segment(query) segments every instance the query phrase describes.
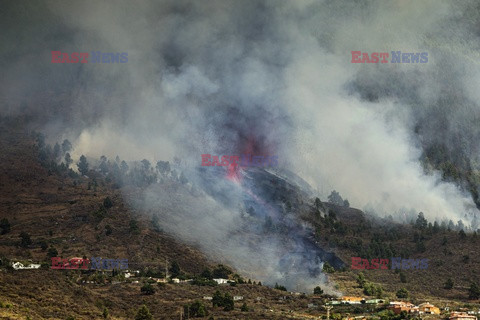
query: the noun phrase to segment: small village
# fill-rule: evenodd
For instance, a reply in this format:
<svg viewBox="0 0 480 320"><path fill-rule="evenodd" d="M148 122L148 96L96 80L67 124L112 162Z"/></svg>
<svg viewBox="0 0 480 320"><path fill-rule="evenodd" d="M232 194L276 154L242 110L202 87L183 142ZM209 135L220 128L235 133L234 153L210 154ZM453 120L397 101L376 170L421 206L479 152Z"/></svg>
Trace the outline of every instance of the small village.
<svg viewBox="0 0 480 320"><path fill-rule="evenodd" d="M310 303L306 304L309 311L319 310L327 314L318 317L313 314L299 314L305 319L334 319L349 320L380 319L372 312L384 309L392 311L396 315L404 314L424 319L473 320L478 320L477 316L480 315L480 307L476 310L470 310L466 308L459 308L453 311L447 306L441 308L429 302L424 302L416 305L408 301L390 301L387 299L372 299L359 296L347 296L326 298L320 295L306 295L300 292L287 292L278 298L279 303L301 297L310 299ZM183 284L187 283L194 284L194 279L185 279L177 277L168 277L168 270L165 277L161 278L142 275L140 270L130 270L126 269L117 271L111 278L105 275L111 274L113 270L104 270L86 274L81 277L78 282L82 284L95 284L100 285L111 284L115 285L124 282L133 284L156 283L159 285L172 284ZM39 269L43 266L39 264L16 261L11 263L13 270L26 270ZM240 279L228 277L230 278L213 278L212 281L218 286L235 286ZM362 306L372 306L368 309L373 315L364 315L352 316L350 310L344 307L349 307ZM204 295L198 298L206 302L211 302L213 297L209 295ZM233 302L243 301L245 296L237 295L233 295ZM264 298L256 296L253 300L260 301ZM271 308L269 311L274 312ZM242 279L239 283L243 283Z"/></svg>

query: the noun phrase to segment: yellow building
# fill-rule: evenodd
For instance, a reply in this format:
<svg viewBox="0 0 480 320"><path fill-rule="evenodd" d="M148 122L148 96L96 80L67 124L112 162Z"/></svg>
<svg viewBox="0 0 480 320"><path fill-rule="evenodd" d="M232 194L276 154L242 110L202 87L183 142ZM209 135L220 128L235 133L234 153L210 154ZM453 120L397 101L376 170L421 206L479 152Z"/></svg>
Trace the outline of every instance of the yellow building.
<svg viewBox="0 0 480 320"><path fill-rule="evenodd" d="M418 306L419 312L419 313L430 314L440 314L440 309L431 304L427 302L425 303L423 303Z"/></svg>
<svg viewBox="0 0 480 320"><path fill-rule="evenodd" d="M477 317L463 312L452 312L450 315L449 320L477 320Z"/></svg>

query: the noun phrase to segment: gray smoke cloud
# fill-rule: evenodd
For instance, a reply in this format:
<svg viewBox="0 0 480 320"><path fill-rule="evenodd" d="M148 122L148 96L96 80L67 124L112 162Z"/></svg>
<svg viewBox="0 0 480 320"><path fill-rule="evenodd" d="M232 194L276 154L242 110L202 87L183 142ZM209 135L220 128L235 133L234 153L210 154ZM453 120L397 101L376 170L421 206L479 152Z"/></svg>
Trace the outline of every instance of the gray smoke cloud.
<svg viewBox="0 0 480 320"><path fill-rule="evenodd" d="M472 170L479 170L479 120L478 7L477 2L419 1L171 1L125 1L50 1L31 3L6 2L0 17L2 33L0 92L2 115L28 114L47 135L74 140L74 159L83 154L95 157L102 155L130 160L146 158L153 162L179 157L186 163L200 165L200 154L239 154L246 152L278 155L282 166L296 173L317 189L324 200L332 189L338 190L353 206L400 218L406 211L423 211L428 219L463 219L466 223L478 212L470 195L457 185L442 181L440 172L425 173L419 159L425 149L439 142L445 144L450 154L460 154L469 161ZM192 236L207 249L234 230L238 211L214 202L198 206L199 232L188 232L194 227L187 222L172 228L172 232L190 241ZM128 64L51 64L52 50L67 52L128 52ZM367 52L428 52L428 64L351 64L352 50ZM219 251L241 269L252 269L233 256L246 257L249 247L231 240ZM163 194L158 190L147 190L140 206L152 210L160 204L152 199ZM275 259L278 239L273 239L263 253L271 269Z"/></svg>

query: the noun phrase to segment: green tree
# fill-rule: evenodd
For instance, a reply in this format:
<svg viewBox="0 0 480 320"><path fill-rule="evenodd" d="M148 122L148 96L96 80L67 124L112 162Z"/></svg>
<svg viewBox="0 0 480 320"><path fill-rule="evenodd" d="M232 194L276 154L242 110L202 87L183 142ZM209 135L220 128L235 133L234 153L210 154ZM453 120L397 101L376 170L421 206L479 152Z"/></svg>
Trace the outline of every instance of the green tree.
<svg viewBox="0 0 480 320"><path fill-rule="evenodd" d="M227 292L224 297L223 301L224 311L229 311L234 310L234 301L232 296Z"/></svg>
<svg viewBox="0 0 480 320"><path fill-rule="evenodd" d="M334 273L335 271L335 270L326 260L323 265L323 271L327 273Z"/></svg>
<svg viewBox="0 0 480 320"><path fill-rule="evenodd" d="M356 280L359 286L359 287L363 288L366 282L364 274L361 271L358 275Z"/></svg>
<svg viewBox="0 0 480 320"><path fill-rule="evenodd" d="M57 257L58 256L58 252L56 248L52 247L51 246L48 250L47 254L47 258Z"/></svg>
<svg viewBox="0 0 480 320"><path fill-rule="evenodd" d="M421 211L418 215L415 225L415 227L422 230L427 228L428 222L424 217L423 211L422 213Z"/></svg>
<svg viewBox="0 0 480 320"><path fill-rule="evenodd" d="M450 278L448 278L444 285L444 289L445 289L449 290L453 288L454 284L453 280Z"/></svg>
<svg viewBox="0 0 480 320"><path fill-rule="evenodd" d="M54 147L53 150L53 154L55 161L58 161L61 157L61 148L59 144L57 143L59 142L57 142Z"/></svg>
<svg viewBox="0 0 480 320"><path fill-rule="evenodd" d="M109 315L109 312L107 308L104 308L102 315L104 319L107 319Z"/></svg>
<svg viewBox="0 0 480 320"><path fill-rule="evenodd" d="M152 219L151 221L153 228L156 232L161 232L162 230L160 226L159 219L158 213L157 215L156 213L152 215Z"/></svg>
<svg viewBox="0 0 480 320"><path fill-rule="evenodd" d="M153 295L155 292L155 288L149 283L147 283L141 287L141 292L142 292L147 295Z"/></svg>
<svg viewBox="0 0 480 320"><path fill-rule="evenodd" d="M399 289L396 293L397 298L408 298L409 294L408 290L405 288L401 288L403 289Z"/></svg>
<svg viewBox="0 0 480 320"><path fill-rule="evenodd" d="M123 174L126 174L128 172L129 168L128 164L123 160L120 165L120 169Z"/></svg>
<svg viewBox="0 0 480 320"><path fill-rule="evenodd" d="M43 240L39 242L40 246L42 250L43 251L47 250L48 246L47 242Z"/></svg>
<svg viewBox="0 0 480 320"><path fill-rule="evenodd" d="M25 232L21 232L20 235L21 240L20 245L20 246L25 248L32 244L32 241L29 234Z"/></svg>
<svg viewBox="0 0 480 320"><path fill-rule="evenodd" d="M435 221L433 225L433 230L432 228L433 233L438 233L440 231L440 227L437 221Z"/></svg>
<svg viewBox="0 0 480 320"><path fill-rule="evenodd" d="M472 282L469 289L469 299L475 300L480 298L480 287L477 283L473 282Z"/></svg>
<svg viewBox="0 0 480 320"><path fill-rule="evenodd" d="M113 232L112 227L109 225L105 225L105 234L108 236Z"/></svg>
<svg viewBox="0 0 480 320"><path fill-rule="evenodd" d="M181 274L181 270L179 265L177 261L172 261L171 266L169 270L172 278L177 277Z"/></svg>
<svg viewBox="0 0 480 320"><path fill-rule="evenodd" d="M314 294L319 295L323 294L324 293L320 286L316 286L313 291Z"/></svg>
<svg viewBox="0 0 480 320"><path fill-rule="evenodd" d="M208 315L208 311L206 309L205 305L201 302L197 300L193 303L193 304L184 306L184 313L188 315L190 316L188 317L204 317Z"/></svg>
<svg viewBox="0 0 480 320"><path fill-rule="evenodd" d="M318 210L323 209L323 205L320 199L318 198L319 197L315 198L314 204L317 211Z"/></svg>
<svg viewBox="0 0 480 320"><path fill-rule="evenodd" d="M464 240L467 236L463 229L462 228L459 232L460 239Z"/></svg>
<svg viewBox="0 0 480 320"><path fill-rule="evenodd" d="M274 288L278 290L285 291L287 291L286 287L281 285L278 285L278 283L276 283Z"/></svg>
<svg viewBox="0 0 480 320"><path fill-rule="evenodd" d="M63 153L67 153L71 151L72 149L72 145L69 140L65 139L62 144L62 149Z"/></svg>
<svg viewBox="0 0 480 320"><path fill-rule="evenodd" d="M207 268L203 270L201 274L201 277L205 278L210 280L213 279L212 273L211 273L210 269Z"/></svg>
<svg viewBox="0 0 480 320"><path fill-rule="evenodd" d="M159 172L164 176L169 173L171 169L168 161L158 161L156 167Z"/></svg>
<svg viewBox="0 0 480 320"><path fill-rule="evenodd" d="M1 231L0 234L2 234L2 235L7 233L10 232L11 226L7 218L4 218L0 220L0 227Z"/></svg>
<svg viewBox="0 0 480 320"><path fill-rule="evenodd" d="M244 312L248 312L249 310L249 309L246 303L243 303L242 307L241 305L241 311Z"/></svg>
<svg viewBox="0 0 480 320"><path fill-rule="evenodd" d="M337 205L342 206L344 205L344 201L340 195L336 190L333 190L329 196L328 195L328 200L329 202Z"/></svg>
<svg viewBox="0 0 480 320"><path fill-rule="evenodd" d="M131 219L129 224L130 230L131 233L134 234L138 234L140 233L140 229L139 228L138 223L135 219Z"/></svg>
<svg viewBox="0 0 480 320"><path fill-rule="evenodd" d="M152 320L153 318L153 317L148 308L146 305L143 305L138 311L135 317L135 320Z"/></svg>
<svg viewBox="0 0 480 320"><path fill-rule="evenodd" d="M107 196L104 200L103 203L104 208L108 209L112 207L113 207L113 203L110 197Z"/></svg>
<svg viewBox="0 0 480 320"><path fill-rule="evenodd" d="M179 178L180 183L184 184L188 183L188 180L182 171Z"/></svg>
<svg viewBox="0 0 480 320"><path fill-rule="evenodd" d="M64 159L65 161L66 167L69 168L69 167L73 162L72 158L71 157L70 153L67 152L65 155Z"/></svg>
<svg viewBox="0 0 480 320"><path fill-rule="evenodd" d="M212 303L213 307L218 307L223 306L223 297L219 290L218 291L217 289L212 298Z"/></svg>
<svg viewBox="0 0 480 320"><path fill-rule="evenodd" d="M83 155L81 155L80 160L77 164L77 166L79 171L82 175L86 175L88 172L88 168L89 166L86 157Z"/></svg>
<svg viewBox="0 0 480 320"><path fill-rule="evenodd" d="M220 264L215 268L214 268L212 273L214 278L224 278L224 279L228 278L229 275L233 273L232 270L225 266L221 264Z"/></svg>

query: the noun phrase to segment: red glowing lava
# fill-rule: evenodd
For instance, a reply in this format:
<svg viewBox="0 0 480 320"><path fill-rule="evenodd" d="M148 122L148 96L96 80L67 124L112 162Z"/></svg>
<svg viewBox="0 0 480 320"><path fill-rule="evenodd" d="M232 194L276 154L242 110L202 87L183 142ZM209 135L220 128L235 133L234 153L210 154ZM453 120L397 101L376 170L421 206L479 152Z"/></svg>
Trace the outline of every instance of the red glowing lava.
<svg viewBox="0 0 480 320"><path fill-rule="evenodd" d="M237 163L232 163L228 166L227 171L227 179L228 179L234 182L239 183L241 182L240 167Z"/></svg>

